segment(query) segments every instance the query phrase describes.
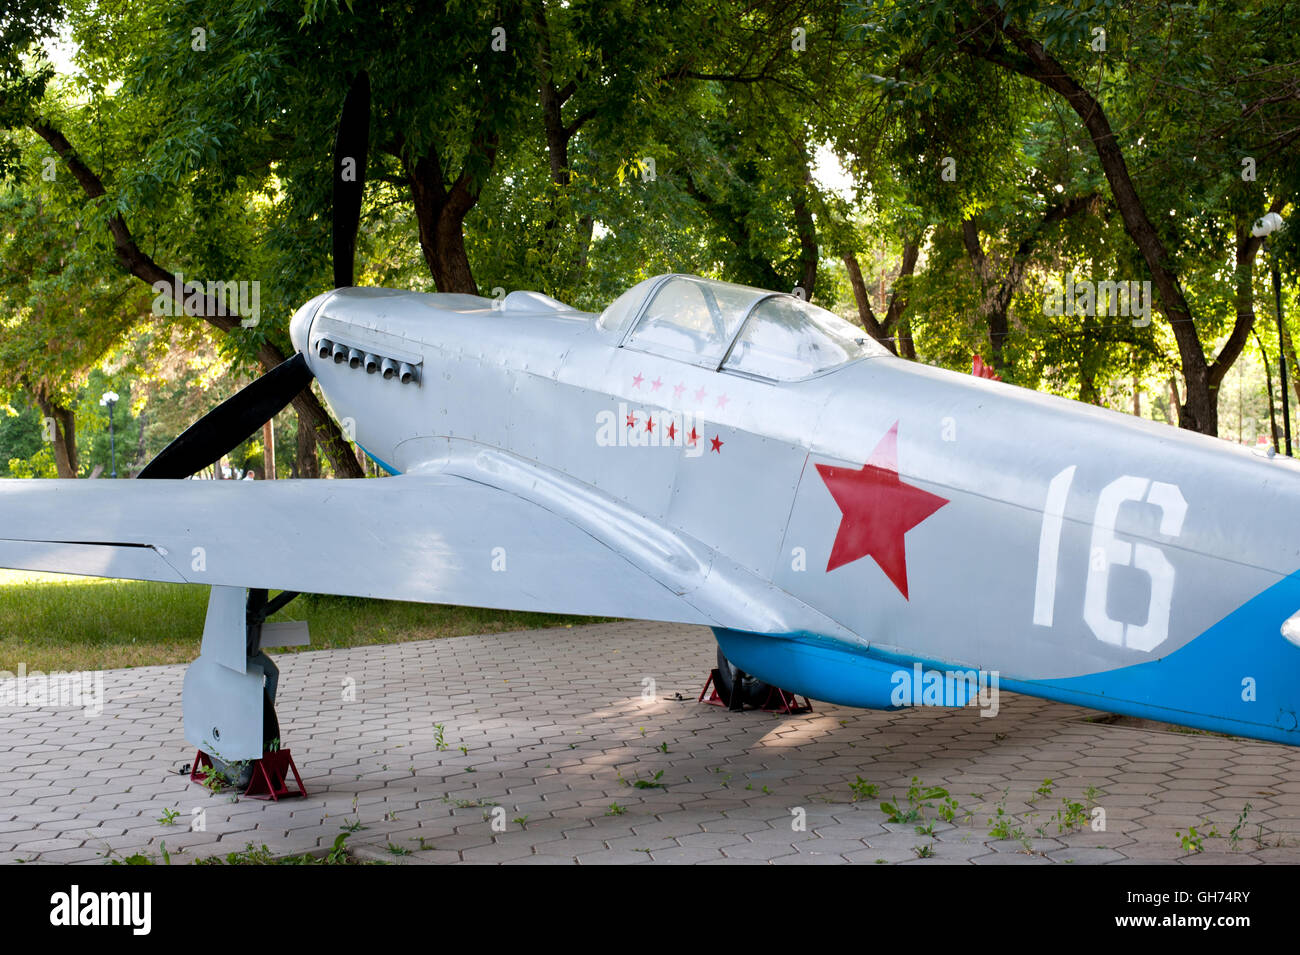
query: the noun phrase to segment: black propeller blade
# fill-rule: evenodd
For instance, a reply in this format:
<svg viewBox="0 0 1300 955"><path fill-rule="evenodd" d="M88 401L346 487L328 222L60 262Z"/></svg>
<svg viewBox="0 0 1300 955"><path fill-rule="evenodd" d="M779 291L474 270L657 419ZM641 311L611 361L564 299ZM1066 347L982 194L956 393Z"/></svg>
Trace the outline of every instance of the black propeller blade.
<svg viewBox="0 0 1300 955"><path fill-rule="evenodd" d="M343 105L336 137L333 163L333 196L332 211L334 284L337 289L354 285L354 265L356 241L360 218L367 163L370 120L370 84L367 72L361 72L353 83Z"/></svg>
<svg viewBox="0 0 1300 955"><path fill-rule="evenodd" d="M296 395L309 385L314 375L300 352L257 379L193 424L153 459L137 477L142 478L184 478L215 462L236 447L293 400Z"/></svg>
<svg viewBox="0 0 1300 955"><path fill-rule="evenodd" d="M145 467L138 478L184 478L221 459L292 401L312 381L313 375L303 354L298 354L266 373L190 426ZM336 136L333 161L332 241L334 284L337 289L354 285L355 250L366 174L370 118L370 84L368 74L362 71L355 79L345 99Z"/></svg>

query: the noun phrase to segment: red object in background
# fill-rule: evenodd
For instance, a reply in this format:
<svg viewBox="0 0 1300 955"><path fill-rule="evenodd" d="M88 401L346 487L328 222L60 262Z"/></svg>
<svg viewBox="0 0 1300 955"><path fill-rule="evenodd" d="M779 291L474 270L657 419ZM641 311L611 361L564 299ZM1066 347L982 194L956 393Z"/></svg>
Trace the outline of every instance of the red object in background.
<svg viewBox="0 0 1300 955"><path fill-rule="evenodd" d="M975 354L973 358L972 375L997 381L1002 381L1001 377L995 373L992 366L985 363L979 355Z"/></svg>

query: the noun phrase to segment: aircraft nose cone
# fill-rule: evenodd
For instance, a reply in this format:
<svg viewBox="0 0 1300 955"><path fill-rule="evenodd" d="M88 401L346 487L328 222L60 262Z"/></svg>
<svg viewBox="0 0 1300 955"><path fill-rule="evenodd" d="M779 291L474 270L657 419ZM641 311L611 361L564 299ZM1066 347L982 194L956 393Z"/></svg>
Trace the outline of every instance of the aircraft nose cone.
<svg viewBox="0 0 1300 955"><path fill-rule="evenodd" d="M321 295L310 300L298 309L291 320L289 329L291 341L295 350L310 357L310 332L313 319L326 295Z"/></svg>
<svg viewBox="0 0 1300 955"><path fill-rule="evenodd" d="M300 307L295 313L290 324L290 336L294 349L300 353L308 353L308 340L311 322L314 315L314 309L308 304Z"/></svg>

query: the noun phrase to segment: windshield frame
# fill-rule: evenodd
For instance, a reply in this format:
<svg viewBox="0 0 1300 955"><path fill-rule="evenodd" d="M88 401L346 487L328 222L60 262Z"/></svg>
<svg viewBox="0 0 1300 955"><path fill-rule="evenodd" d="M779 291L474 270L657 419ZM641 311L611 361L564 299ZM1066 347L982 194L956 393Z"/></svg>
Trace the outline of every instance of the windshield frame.
<svg viewBox="0 0 1300 955"><path fill-rule="evenodd" d="M701 355L694 356L670 347L638 345L634 339L643 326L654 303L667 286L676 280L681 280L697 288L705 304L716 342L723 346L718 353L724 361L734 344L736 334L745 323L755 303L776 294L765 290L685 273L669 273L658 277L647 289L633 316L622 333L617 347L625 347L714 371L720 369L720 362L711 356ZM726 329L728 314L715 293L714 285L738 289L752 289L754 295L735 325L736 331L728 333Z"/></svg>
<svg viewBox="0 0 1300 955"><path fill-rule="evenodd" d="M693 361L679 354L671 354L664 350L639 347L629 343L646 317L651 306L663 287L674 279L684 279L700 286L710 311L710 318L716 322L721 310L710 286L713 281L724 285L733 284L685 273L669 273L659 277L647 290L633 317L627 324L616 347L625 347L703 368L720 373L771 383L808 380L866 359L883 356L868 353L860 355L838 364L818 369L800 378L788 379L772 377L742 370L724 368L760 305L774 299L782 298L806 301L799 296L789 293L755 289L757 293L747 307L716 364L711 359L707 362ZM865 345L869 337L863 329L861 336L855 336L855 343Z"/></svg>

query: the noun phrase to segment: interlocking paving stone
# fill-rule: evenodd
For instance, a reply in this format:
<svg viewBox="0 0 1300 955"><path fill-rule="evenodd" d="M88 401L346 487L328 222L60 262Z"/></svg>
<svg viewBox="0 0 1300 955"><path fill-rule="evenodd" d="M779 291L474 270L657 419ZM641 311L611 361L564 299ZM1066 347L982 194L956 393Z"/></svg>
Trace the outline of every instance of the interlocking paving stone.
<svg viewBox="0 0 1300 955"><path fill-rule="evenodd" d="M1097 712L1004 692L998 717L980 718L977 709L870 712L816 703L813 713L788 716L699 705L695 697L715 657L713 636L704 628L628 622L281 655L279 719L310 796L276 803L209 793L175 772L195 755L180 733L183 665L104 671L105 706L98 717L77 709L33 708L0 710L0 862L102 863L106 854L171 852L173 863L265 844L274 852L324 852L347 825L349 843L363 858L409 865L464 863L549 864L876 864L1248 864L1300 862L1300 748L1095 721ZM958 804L953 826L940 820L937 800L912 823L888 823L882 800L906 807L911 778L947 789ZM1093 831L1091 809L1071 828L1055 816L1066 801L1086 803L1089 786L1105 816L1105 831ZM1031 842L993 839L990 821L999 806ZM1218 827L1199 852L1187 852L1174 832ZM859 778L878 787L876 798L857 798L849 786ZM1235 842L1227 838L1248 802L1252 806ZM642 699L642 679L655 679L657 698ZM503 810L506 832L493 827L495 803ZM356 699L344 700L343 680L354 680ZM190 831L194 810L202 810L203 831ZM163 808L178 812L173 826L162 824ZM1050 796L1034 792L1050 777ZM915 832L933 822L933 836ZM664 785L637 789L636 780Z"/></svg>

